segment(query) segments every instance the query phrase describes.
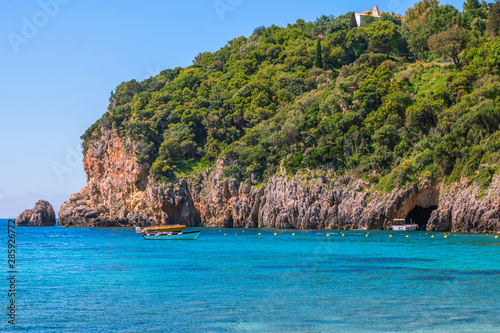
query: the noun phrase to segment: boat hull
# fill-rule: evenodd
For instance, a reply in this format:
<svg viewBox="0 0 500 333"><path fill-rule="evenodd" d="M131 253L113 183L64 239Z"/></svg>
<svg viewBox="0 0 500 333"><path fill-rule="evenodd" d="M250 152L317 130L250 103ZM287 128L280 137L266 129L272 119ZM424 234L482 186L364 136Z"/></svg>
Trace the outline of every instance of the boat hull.
<svg viewBox="0 0 500 333"><path fill-rule="evenodd" d="M145 240L195 240L199 237L200 231L193 231L191 232L167 233L154 233L149 234L144 232L143 236Z"/></svg>
<svg viewBox="0 0 500 333"><path fill-rule="evenodd" d="M418 226L419 225L413 224L411 225L400 225L392 226L392 230L395 231L412 231L417 230Z"/></svg>

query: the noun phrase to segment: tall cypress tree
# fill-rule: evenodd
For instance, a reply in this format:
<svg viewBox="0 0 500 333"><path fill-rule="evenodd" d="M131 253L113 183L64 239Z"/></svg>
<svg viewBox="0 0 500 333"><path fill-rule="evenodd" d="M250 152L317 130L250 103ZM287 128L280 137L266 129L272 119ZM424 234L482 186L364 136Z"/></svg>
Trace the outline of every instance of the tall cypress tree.
<svg viewBox="0 0 500 333"><path fill-rule="evenodd" d="M353 12L351 12L349 20L348 28L348 32L349 31L354 28L357 28L357 24L355 16L355 13Z"/></svg>
<svg viewBox="0 0 500 333"><path fill-rule="evenodd" d="M316 52L314 60L314 66L318 68L323 68L322 53L321 44L321 40L319 39L318 38L317 43Z"/></svg>

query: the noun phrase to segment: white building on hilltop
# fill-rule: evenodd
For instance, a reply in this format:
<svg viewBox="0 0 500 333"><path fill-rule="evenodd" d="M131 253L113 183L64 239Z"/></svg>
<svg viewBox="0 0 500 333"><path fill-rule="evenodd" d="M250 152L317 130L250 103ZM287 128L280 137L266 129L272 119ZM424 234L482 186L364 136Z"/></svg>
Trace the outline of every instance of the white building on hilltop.
<svg viewBox="0 0 500 333"><path fill-rule="evenodd" d="M355 17L358 28L361 25L363 16L371 16L376 19L380 19L380 18L383 13L379 11L378 6L374 6L374 8L372 11L371 9L361 13L355 13Z"/></svg>

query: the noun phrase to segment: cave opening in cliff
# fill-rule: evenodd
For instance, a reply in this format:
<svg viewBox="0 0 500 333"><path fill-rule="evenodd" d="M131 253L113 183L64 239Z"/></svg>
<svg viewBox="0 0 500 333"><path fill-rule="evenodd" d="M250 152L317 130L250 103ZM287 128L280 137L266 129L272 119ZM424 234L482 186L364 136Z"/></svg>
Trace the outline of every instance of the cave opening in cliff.
<svg viewBox="0 0 500 333"><path fill-rule="evenodd" d="M438 206L431 206L427 208L416 206L408 215L406 219L407 223L411 222L417 224L419 230L426 230L426 227L429 220L431 216L432 212L438 208Z"/></svg>

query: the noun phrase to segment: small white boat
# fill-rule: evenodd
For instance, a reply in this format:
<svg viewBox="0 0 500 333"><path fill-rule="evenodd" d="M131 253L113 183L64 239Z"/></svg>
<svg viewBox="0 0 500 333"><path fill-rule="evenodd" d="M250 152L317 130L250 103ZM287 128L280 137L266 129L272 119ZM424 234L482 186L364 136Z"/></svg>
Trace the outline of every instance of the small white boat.
<svg viewBox="0 0 500 333"><path fill-rule="evenodd" d="M397 231L413 231L418 229L418 225L416 224L410 223L412 224L406 224L406 220L404 219L394 219L393 221L392 230Z"/></svg>

